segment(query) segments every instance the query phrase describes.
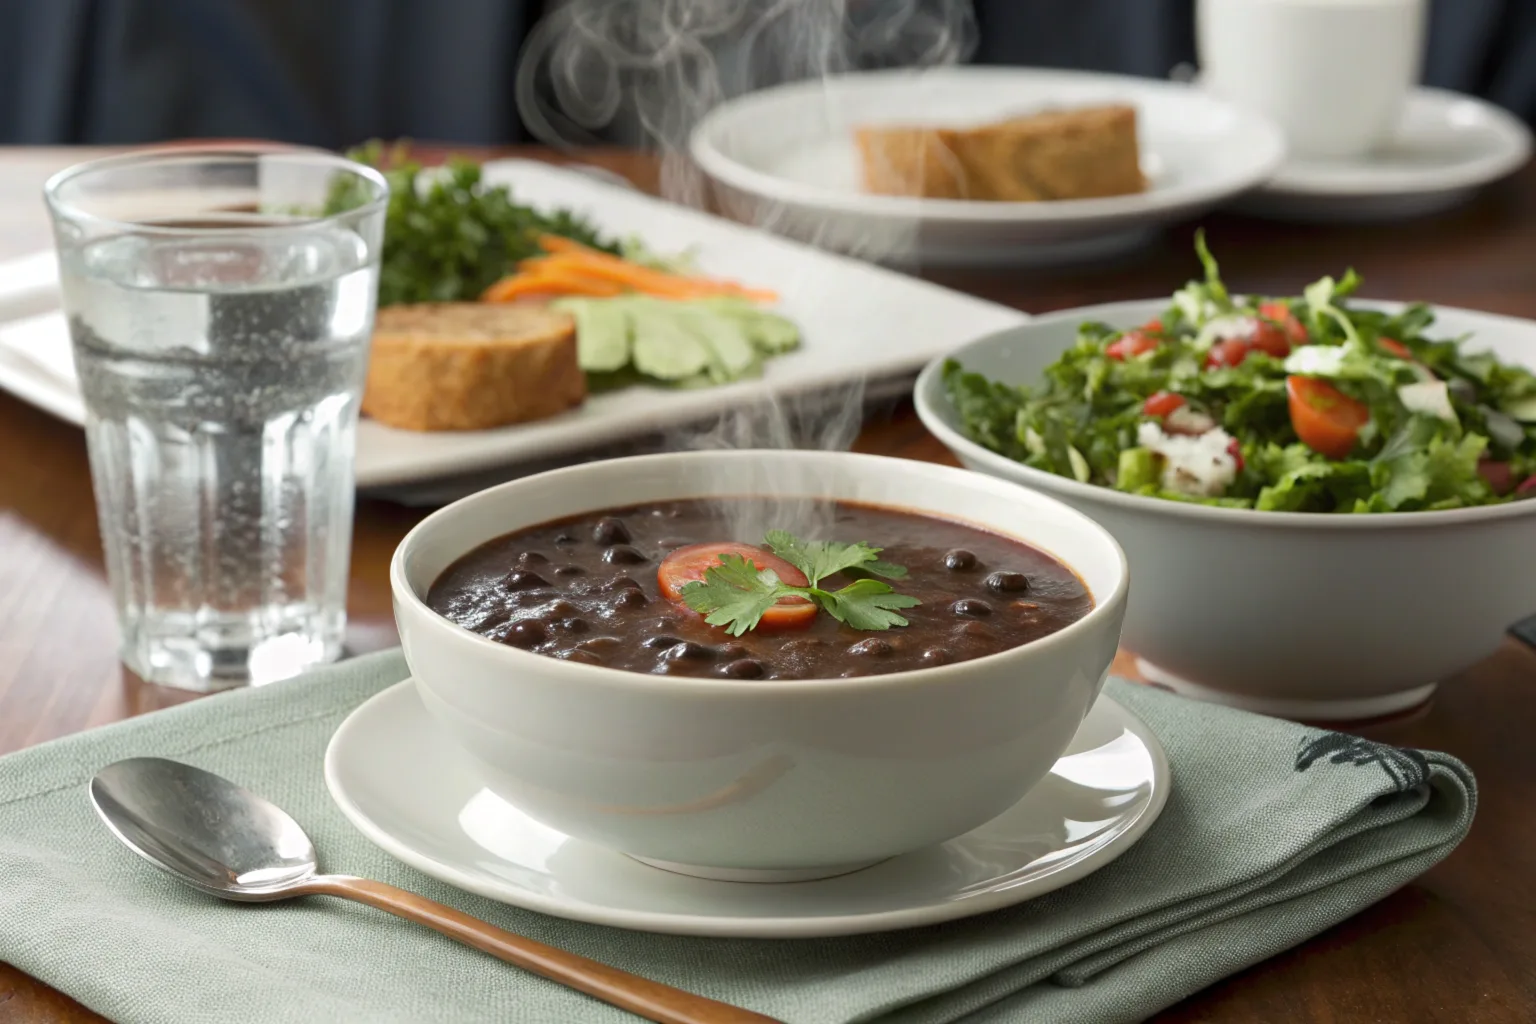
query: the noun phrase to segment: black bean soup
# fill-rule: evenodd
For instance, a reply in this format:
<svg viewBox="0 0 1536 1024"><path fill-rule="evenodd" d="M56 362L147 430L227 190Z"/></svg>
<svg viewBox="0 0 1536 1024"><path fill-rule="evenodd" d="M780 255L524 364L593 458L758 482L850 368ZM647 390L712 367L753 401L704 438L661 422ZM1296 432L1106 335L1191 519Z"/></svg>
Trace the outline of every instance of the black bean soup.
<svg viewBox="0 0 1536 1024"><path fill-rule="evenodd" d="M638 672L751 680L848 677L926 668L988 655L1044 637L1087 615L1094 602L1079 578L1062 563L1024 543L961 524L884 507L838 502L833 510L830 539L881 546L880 559L906 567L907 577L889 582L899 591L923 602L900 612L910 625L861 632L820 611L802 628L771 630L760 627L736 638L661 593L657 568L668 553L687 545L732 540L728 504L753 498L712 500L680 500L584 514L518 531L487 542L456 561L433 583L426 603L446 618L489 639L550 656ZM854 579L835 574L819 585L830 590Z"/></svg>

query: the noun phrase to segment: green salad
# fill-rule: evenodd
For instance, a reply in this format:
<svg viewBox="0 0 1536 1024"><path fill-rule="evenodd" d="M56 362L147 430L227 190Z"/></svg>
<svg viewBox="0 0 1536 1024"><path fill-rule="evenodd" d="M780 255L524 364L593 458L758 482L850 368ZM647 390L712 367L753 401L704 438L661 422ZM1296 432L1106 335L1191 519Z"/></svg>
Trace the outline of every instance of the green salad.
<svg viewBox="0 0 1536 1024"><path fill-rule="evenodd" d="M1536 497L1536 374L1463 349L1464 339L1434 339L1432 309L1419 303L1394 314L1350 307L1346 300L1361 283L1355 273L1321 278L1296 297L1265 299L1235 296L1225 286L1202 236L1196 238L1206 277L1177 291L1163 317L1131 330L1085 322L1074 345L1046 369L1042 382L1024 388L988 379L952 361L944 367L944 385L969 437L988 448L1034 468L1130 493L1217 506L1275 511L1364 513L1451 509Z"/></svg>

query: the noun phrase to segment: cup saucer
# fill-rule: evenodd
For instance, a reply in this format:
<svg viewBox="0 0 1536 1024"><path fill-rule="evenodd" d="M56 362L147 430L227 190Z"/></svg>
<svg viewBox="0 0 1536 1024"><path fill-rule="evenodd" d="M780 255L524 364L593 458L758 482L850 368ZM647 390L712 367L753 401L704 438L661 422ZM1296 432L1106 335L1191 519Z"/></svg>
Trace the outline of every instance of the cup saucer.
<svg viewBox="0 0 1536 1024"><path fill-rule="evenodd" d="M1378 152L1347 160L1315 161L1289 157L1262 187L1244 197L1237 206L1243 211L1280 219L1343 223L1406 218L1443 211L1464 202L1480 187L1504 177L1521 167L1532 153L1531 131L1517 118L1487 101L1445 90L1418 88L1408 96L1395 137Z"/></svg>
<svg viewBox="0 0 1536 1024"><path fill-rule="evenodd" d="M575 840L533 820L480 785L458 750L443 736L424 708L410 679L362 703L340 726L328 745L324 766L327 787L342 812L368 839L396 858L446 883L502 902L568 919L654 932L741 937L801 937L866 933L932 924L998 909L1044 894L1096 871L1134 844L1158 816L1170 791L1170 773L1162 748L1145 724L1108 696L1099 697L1065 754L1041 783L996 820L940 846L910 853L850 874L811 882L761 883L722 881L683 876L637 862L619 852Z"/></svg>

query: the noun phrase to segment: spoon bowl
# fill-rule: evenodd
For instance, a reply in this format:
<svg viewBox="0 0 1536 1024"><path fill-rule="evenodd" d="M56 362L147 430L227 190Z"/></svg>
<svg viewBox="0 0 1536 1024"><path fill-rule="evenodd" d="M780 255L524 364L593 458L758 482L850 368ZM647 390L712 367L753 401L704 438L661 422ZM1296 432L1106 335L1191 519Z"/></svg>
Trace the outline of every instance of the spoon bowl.
<svg viewBox="0 0 1536 1024"><path fill-rule="evenodd" d="M110 764L90 781L89 795L101 819L122 842L152 864L195 887L221 897L242 902L263 902L287 897L291 887L313 878L318 872L317 850L293 817L269 801L220 776L189 765L158 758L134 758Z"/></svg>
<svg viewBox="0 0 1536 1024"><path fill-rule="evenodd" d="M419 923L513 964L661 1024L778 1024L772 1018L667 986L506 931L408 891L368 879L319 873L316 848L300 825L277 805L225 778L187 764L160 758L131 758L106 766L89 783L89 796L96 811L115 836L151 864L203 892L231 901L258 903L309 895L330 895L354 900Z"/></svg>

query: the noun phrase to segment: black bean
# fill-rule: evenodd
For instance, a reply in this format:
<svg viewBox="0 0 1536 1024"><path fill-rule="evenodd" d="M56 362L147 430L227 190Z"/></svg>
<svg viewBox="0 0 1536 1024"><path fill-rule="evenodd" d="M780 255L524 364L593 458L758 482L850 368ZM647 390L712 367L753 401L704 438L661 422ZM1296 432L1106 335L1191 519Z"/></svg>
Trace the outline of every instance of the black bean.
<svg viewBox="0 0 1536 1024"><path fill-rule="evenodd" d="M996 640L996 633L989 627L978 621L973 620L966 622L957 628L956 634L963 639L976 640Z"/></svg>
<svg viewBox="0 0 1536 1024"><path fill-rule="evenodd" d="M555 652L555 657L565 660L594 665L602 664L603 660L601 656L590 650L574 648Z"/></svg>
<svg viewBox="0 0 1536 1024"><path fill-rule="evenodd" d="M984 581L987 588L998 593L1017 593L1029 589L1029 580L1025 574L1017 572L998 571L988 575Z"/></svg>
<svg viewBox="0 0 1536 1024"><path fill-rule="evenodd" d="M606 549L602 554L603 561L609 564L622 564L627 565L642 564L650 560L643 553L631 546L624 544L617 544Z"/></svg>
<svg viewBox="0 0 1536 1024"><path fill-rule="evenodd" d="M600 636L582 640L576 645L576 649L591 651L600 654L614 650L622 646L622 642L619 638L610 636Z"/></svg>
<svg viewBox="0 0 1536 1024"><path fill-rule="evenodd" d="M718 658L724 661L732 661L749 657L750 653L744 645L734 642L729 642L715 647L715 653Z"/></svg>
<svg viewBox="0 0 1536 1024"><path fill-rule="evenodd" d="M562 533L555 538L555 544L565 546L573 545L577 542L577 538L573 535L569 533Z"/></svg>
<svg viewBox="0 0 1536 1024"><path fill-rule="evenodd" d="M467 628L477 632L485 633L507 621L510 617L513 609L509 608L492 608L486 611L476 620L473 614L456 619Z"/></svg>
<svg viewBox="0 0 1536 1024"><path fill-rule="evenodd" d="M740 679L752 679L761 678L765 673L765 669L762 663L754 659L748 658L742 658L727 663L720 669L720 673L726 677Z"/></svg>
<svg viewBox="0 0 1536 1024"><path fill-rule="evenodd" d="M585 619L578 617L571 617L561 620L559 625L562 630L568 633L579 634L587 632L590 627L589 623Z"/></svg>
<svg viewBox="0 0 1536 1024"><path fill-rule="evenodd" d="M963 617L972 618L982 618L992 615L993 607L986 602L979 599L969 598L964 598L954 602L951 606L952 614Z"/></svg>
<svg viewBox="0 0 1536 1024"><path fill-rule="evenodd" d="M675 636L664 634L659 634L648 637L641 641L641 646L648 648L669 648L681 643L681 639Z"/></svg>
<svg viewBox="0 0 1536 1024"><path fill-rule="evenodd" d="M640 584L628 576L619 576L604 583L601 589L607 592L611 592L626 589L640 589Z"/></svg>
<svg viewBox="0 0 1536 1024"><path fill-rule="evenodd" d="M673 661L682 660L696 660L709 659L713 657L713 652L706 646L690 641L681 641L663 652L662 658Z"/></svg>
<svg viewBox="0 0 1536 1024"><path fill-rule="evenodd" d="M920 663L926 667L934 667L947 664L954 660L952 656L948 651L941 648L930 648L923 651L920 657Z"/></svg>
<svg viewBox="0 0 1536 1024"><path fill-rule="evenodd" d="M798 638L783 643L782 650L790 654L811 652L828 646L828 641L818 638Z"/></svg>
<svg viewBox="0 0 1536 1024"><path fill-rule="evenodd" d="M580 566L572 564L565 564L557 567L553 569L553 574L557 576L573 576L585 574L585 570Z"/></svg>
<svg viewBox="0 0 1536 1024"><path fill-rule="evenodd" d="M518 569L514 569L503 578L502 583L504 589L511 591L524 591L539 588L544 588L549 586L548 582L542 577L530 571Z"/></svg>
<svg viewBox="0 0 1536 1024"><path fill-rule="evenodd" d="M540 615L544 618L555 619L571 617L579 614L580 610L575 604L563 599L557 599L540 609Z"/></svg>
<svg viewBox="0 0 1536 1024"><path fill-rule="evenodd" d="M546 556L541 553L534 551L525 551L520 554L516 560L518 565L524 567L530 567L538 565L547 564L549 560Z"/></svg>
<svg viewBox="0 0 1536 1024"><path fill-rule="evenodd" d="M893 650L892 646L886 641L881 639L871 637L853 644L848 649L848 653L860 656L885 656L891 654Z"/></svg>
<svg viewBox="0 0 1536 1024"><path fill-rule="evenodd" d="M611 516L600 518L593 528L592 534L594 542L600 545L607 546L621 544L628 544L632 538L630 532L622 520Z"/></svg>
<svg viewBox="0 0 1536 1024"><path fill-rule="evenodd" d="M530 590L514 592L507 595L505 599L508 607L519 609L541 604L553 596L552 591L545 589Z"/></svg>
<svg viewBox="0 0 1536 1024"><path fill-rule="evenodd" d="M968 571L974 569L977 564L977 559L973 552L963 549L956 548L945 553L943 561L947 569L954 571Z"/></svg>
<svg viewBox="0 0 1536 1024"><path fill-rule="evenodd" d="M503 642L513 646L525 649L531 648L545 641L547 637L547 632L543 624L535 620L521 620L513 624L506 632Z"/></svg>
<svg viewBox="0 0 1536 1024"><path fill-rule="evenodd" d="M680 621L676 616L662 615L643 626L639 631L640 633L664 634L676 627Z"/></svg>
<svg viewBox="0 0 1536 1024"><path fill-rule="evenodd" d="M611 603L614 608L637 608L642 607L649 603L649 600L643 592L637 588L629 588L617 592L611 599Z"/></svg>

